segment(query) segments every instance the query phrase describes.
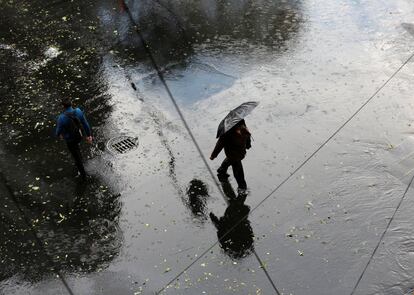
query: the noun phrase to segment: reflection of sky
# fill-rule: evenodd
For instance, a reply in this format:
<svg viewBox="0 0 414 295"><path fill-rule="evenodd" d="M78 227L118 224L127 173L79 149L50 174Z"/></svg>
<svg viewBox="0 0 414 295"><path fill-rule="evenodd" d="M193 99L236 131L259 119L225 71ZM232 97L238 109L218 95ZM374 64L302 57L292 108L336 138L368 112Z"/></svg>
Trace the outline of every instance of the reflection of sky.
<svg viewBox="0 0 414 295"><path fill-rule="evenodd" d="M349 24L354 24L356 28L361 31L366 31L371 33L380 32L382 33L387 30L393 30L392 26L388 26L384 23L385 19L376 17L380 14L382 15L384 11L391 12L395 11L397 8L396 4L391 1L380 1L374 2L375 5L370 1L352 0L350 1L344 1L341 6L342 10L350 20L345 22ZM327 14L329 10L322 10L313 8L311 13L316 17L320 19L322 24L329 30L337 26L342 26L344 22L344 18L333 18ZM369 36L362 36L362 34L352 34L352 38L369 38ZM348 30L352 31L352 27L347 27Z"/></svg>
<svg viewBox="0 0 414 295"><path fill-rule="evenodd" d="M237 78L225 73L231 73L237 77L241 77L239 67L244 68L243 72L253 64L263 63L264 56L257 60L264 47L271 50L264 55L270 57L287 40L293 37L299 26L297 22L300 18L295 5L277 4L269 0L256 2L249 0L209 0L190 4L185 1L141 1L131 0L127 2L130 10L151 47L159 66L166 67L165 78L175 98L184 105L197 102L213 96L233 86ZM122 47L126 46L130 50L139 50L141 43L137 39L136 34L131 34L131 24L123 9L113 9L110 5L99 10L101 23L111 35L117 36L118 43L114 47L114 53L118 50L127 56ZM139 69L139 64L130 64L128 72L131 76L131 80L146 97L164 97L165 91L156 75L143 68ZM147 59L145 54L137 56L135 61ZM165 66L169 63L177 63L172 66ZM187 52L186 47L191 47ZM223 58L226 54L228 59Z"/></svg>
<svg viewBox="0 0 414 295"><path fill-rule="evenodd" d="M173 94L178 101L184 104L191 104L209 97L232 86L236 78L226 74L214 68L213 66L203 63L194 62L184 66L180 65L169 67L165 73L165 78ZM158 92L161 96L165 91L156 75L149 75L138 82L139 87L144 89L144 93ZM157 87L153 88L155 84Z"/></svg>
<svg viewBox="0 0 414 295"><path fill-rule="evenodd" d="M350 9L349 14L354 20L355 24L357 25L359 29L364 30L368 29L371 31L376 31L380 28L379 27L378 19L376 19L372 18L372 13L371 8L366 5L363 1L357 0L352 0L354 1L350 1L350 6L349 4ZM382 5L379 5L384 9L385 9L385 5L388 4L382 1ZM388 1L386 2L390 2L392 1Z"/></svg>

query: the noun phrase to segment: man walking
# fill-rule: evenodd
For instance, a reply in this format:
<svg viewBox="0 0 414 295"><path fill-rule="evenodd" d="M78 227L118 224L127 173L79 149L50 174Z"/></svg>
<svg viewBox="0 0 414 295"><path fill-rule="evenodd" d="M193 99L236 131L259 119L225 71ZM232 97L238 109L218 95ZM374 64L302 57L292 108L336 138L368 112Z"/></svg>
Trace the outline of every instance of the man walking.
<svg viewBox="0 0 414 295"><path fill-rule="evenodd" d="M86 178L86 173L84 168L81 154L79 144L84 136L86 135L86 141L90 144L92 143L92 139L91 130L89 125L82 111L78 108L74 109L72 106L72 103L70 99L65 99L61 102L64 112L60 114L57 121L56 136L60 137L60 138L65 140L68 148L73 157L79 173L82 178Z"/></svg>
<svg viewBox="0 0 414 295"><path fill-rule="evenodd" d="M247 186L244 176L242 161L246 154L246 149L251 148L251 135L245 124L243 119L222 136L220 136L210 158L212 160L214 160L224 147L226 158L217 171L218 172L217 176L221 182L226 182L229 176L227 173L228 168L232 166L234 176L238 185L238 194L241 195L246 194Z"/></svg>

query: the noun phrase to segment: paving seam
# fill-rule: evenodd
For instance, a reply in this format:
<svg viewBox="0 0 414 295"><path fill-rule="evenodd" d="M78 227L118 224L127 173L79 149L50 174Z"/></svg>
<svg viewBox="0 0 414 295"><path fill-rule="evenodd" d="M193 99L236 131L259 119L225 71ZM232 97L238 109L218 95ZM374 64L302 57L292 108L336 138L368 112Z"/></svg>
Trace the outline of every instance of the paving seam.
<svg viewBox="0 0 414 295"><path fill-rule="evenodd" d="M357 281L350 295L353 295L357 289L363 277L375 255L379 247L395 216L406 196L408 191L412 184L414 179L414 175L413 175L406 189L395 210L393 214L389 220L387 225L379 240L362 272Z"/></svg>
<svg viewBox="0 0 414 295"><path fill-rule="evenodd" d="M277 295L279 295L281 294L276 286L277 285L274 285L273 281L267 270L267 269L261 259L257 253L255 249L252 250L254 251L252 251L259 263L261 268L262 268L266 276L272 285Z"/></svg>
<svg viewBox="0 0 414 295"><path fill-rule="evenodd" d="M223 192L220 187L197 142L189 127L164 78L142 34L129 9L124 0L122 0L126 9L125 9L131 21L134 25L137 33L146 52L158 74L159 78L163 84L181 120L190 136L213 180L223 197L225 197ZM370 103L373 99L401 70L414 56L414 52L374 93L374 94L365 101L331 136L326 140L301 164L272 191L249 212L252 213L268 199L295 174L304 166L329 142L355 117L359 114L364 107ZM159 294L167 287L184 273L214 247L219 242L217 241L204 252L194 261L156 293ZM276 293L276 294L280 294L272 279L269 275L256 251L254 251L255 256L265 273ZM223 238L227 236L234 228L247 218L247 214L223 235Z"/></svg>
<svg viewBox="0 0 414 295"><path fill-rule="evenodd" d="M12 189L1 171L0 172L0 181L3 183L7 190L7 192L11 199L15 204L20 214L22 215L24 222L29 230L32 234L41 251L43 251L46 258L52 268L55 269L53 261L45 249L41 240L38 236L36 231L31 226L28 218L25 214L24 212L19 205L19 204L15 197ZM55 270L57 271L54 271L58 278L60 279L68 293L71 295L74 295L65 278L59 270Z"/></svg>

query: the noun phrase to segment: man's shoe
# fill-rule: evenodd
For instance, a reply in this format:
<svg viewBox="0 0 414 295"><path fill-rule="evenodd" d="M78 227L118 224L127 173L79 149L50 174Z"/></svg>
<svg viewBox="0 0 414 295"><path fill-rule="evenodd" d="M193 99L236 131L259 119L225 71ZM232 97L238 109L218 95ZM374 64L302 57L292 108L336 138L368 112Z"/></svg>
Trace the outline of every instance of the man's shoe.
<svg viewBox="0 0 414 295"><path fill-rule="evenodd" d="M248 194L248 189L246 188L239 188L237 189L238 195L239 196L247 196Z"/></svg>
<svg viewBox="0 0 414 295"><path fill-rule="evenodd" d="M85 178L87 177L87 174L86 173L82 173L78 171L77 170L75 177L76 178L82 178L80 179Z"/></svg>

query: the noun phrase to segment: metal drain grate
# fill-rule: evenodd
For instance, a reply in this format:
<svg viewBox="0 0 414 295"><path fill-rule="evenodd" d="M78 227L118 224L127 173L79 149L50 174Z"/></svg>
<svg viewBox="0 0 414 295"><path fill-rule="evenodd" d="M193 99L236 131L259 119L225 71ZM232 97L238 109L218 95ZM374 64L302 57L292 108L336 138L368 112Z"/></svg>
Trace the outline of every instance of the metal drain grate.
<svg viewBox="0 0 414 295"><path fill-rule="evenodd" d="M107 143L107 148L111 153L116 154L123 154L132 150L138 147L138 138L134 137L126 136L121 136L114 138L110 139Z"/></svg>

